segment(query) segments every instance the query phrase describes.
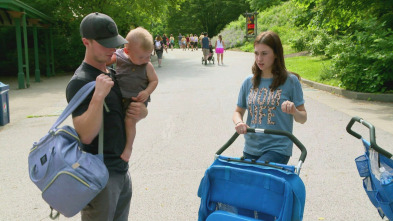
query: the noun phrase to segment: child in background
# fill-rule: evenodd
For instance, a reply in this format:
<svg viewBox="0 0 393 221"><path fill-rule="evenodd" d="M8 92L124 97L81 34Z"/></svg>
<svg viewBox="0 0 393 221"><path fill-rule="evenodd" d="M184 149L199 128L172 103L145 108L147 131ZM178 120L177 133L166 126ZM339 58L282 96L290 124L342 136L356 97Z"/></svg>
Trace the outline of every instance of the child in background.
<svg viewBox="0 0 393 221"><path fill-rule="evenodd" d="M115 53L112 56L111 61L107 65L115 64L116 76L115 76L120 87L123 98L123 106L125 112L132 101L136 101L143 102L147 105L150 100L150 96L158 85L158 78L154 68L150 61L150 56L153 49L153 39L151 34L144 28L139 27L132 30L127 34L126 39L128 42L123 49L117 49ZM128 162L130 158L136 133L136 125L137 121L126 116L125 120L127 140L126 145L122 154L121 157L124 161Z"/></svg>

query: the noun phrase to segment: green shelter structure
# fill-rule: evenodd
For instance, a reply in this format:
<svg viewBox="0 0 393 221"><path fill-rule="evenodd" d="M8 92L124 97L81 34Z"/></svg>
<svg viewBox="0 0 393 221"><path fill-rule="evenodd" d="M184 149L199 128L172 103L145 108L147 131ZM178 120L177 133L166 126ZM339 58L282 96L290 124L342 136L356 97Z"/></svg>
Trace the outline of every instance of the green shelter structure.
<svg viewBox="0 0 393 221"><path fill-rule="evenodd" d="M34 45L35 81L40 83L40 70L38 38L38 31L40 36L44 37L45 45L46 72L47 76L54 76L55 73L54 68L54 59L53 38L52 31L54 23L54 20L41 12L18 0L0 0L0 28L8 26L14 26L16 35L16 45L18 72L17 74L18 78L18 89L28 88L30 85L30 73L28 37L28 31L32 30L33 42Z"/></svg>

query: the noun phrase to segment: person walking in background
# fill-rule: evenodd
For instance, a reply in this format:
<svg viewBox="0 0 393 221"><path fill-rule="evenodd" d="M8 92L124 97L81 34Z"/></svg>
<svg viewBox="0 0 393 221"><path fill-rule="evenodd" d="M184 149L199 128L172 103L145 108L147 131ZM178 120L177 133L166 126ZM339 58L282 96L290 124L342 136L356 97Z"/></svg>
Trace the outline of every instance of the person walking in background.
<svg viewBox="0 0 393 221"><path fill-rule="evenodd" d="M188 51L190 47L190 36L188 35L186 35L186 47Z"/></svg>
<svg viewBox="0 0 393 221"><path fill-rule="evenodd" d="M199 37L199 41L198 41L200 44L202 49L202 40L204 37L204 33L203 31Z"/></svg>
<svg viewBox="0 0 393 221"><path fill-rule="evenodd" d="M88 15L83 19L80 25L80 31L83 44L85 48L85 56L82 63L75 72L68 84L66 90L66 96L68 103L83 86L92 81L96 81L95 90L72 112L72 119L74 127L80 138L82 150L89 153L97 154L98 150L98 135L102 125L104 125L104 152L104 161L109 173L109 179L105 187L81 212L81 220L111 220L124 221L128 220L132 193L132 189L131 178L129 174L129 164L120 158L126 144L125 116L139 120L147 117L147 107L141 102L132 102L128 107L127 111L123 113L122 98L119 86L115 78L115 71L105 66L117 48L128 42L122 37L118 33L116 24L111 17L101 13L96 12ZM109 112L104 110L104 103L108 106Z"/></svg>
<svg viewBox="0 0 393 221"><path fill-rule="evenodd" d="M164 46L162 41L162 37L159 35L158 34L155 40L154 45L155 53L157 54L158 62L158 67L161 67L163 51Z"/></svg>
<svg viewBox="0 0 393 221"><path fill-rule="evenodd" d="M195 49L197 52L198 48L198 37L195 33L194 36L194 43Z"/></svg>
<svg viewBox="0 0 393 221"><path fill-rule="evenodd" d="M210 38L209 40L208 35L205 31L204 36L201 41L202 48L204 59L205 65L207 65L207 60L209 56L209 52Z"/></svg>
<svg viewBox="0 0 393 221"><path fill-rule="evenodd" d="M167 50L170 46L170 41L168 36L165 36L166 40L166 52Z"/></svg>
<svg viewBox="0 0 393 221"><path fill-rule="evenodd" d="M191 51L195 50L194 49L194 35L192 34L190 34L190 41Z"/></svg>
<svg viewBox="0 0 393 221"><path fill-rule="evenodd" d="M165 33L164 35L163 33L162 39L164 50L167 52L165 53L169 53L167 51L167 44L168 40Z"/></svg>
<svg viewBox="0 0 393 221"><path fill-rule="evenodd" d="M183 35L182 37L181 33L179 33L178 40L179 48L181 49L182 48L182 44L181 43Z"/></svg>
<svg viewBox="0 0 393 221"><path fill-rule="evenodd" d="M173 51L174 43L174 38L172 33L170 36L170 46L172 51Z"/></svg>
<svg viewBox="0 0 393 221"><path fill-rule="evenodd" d="M239 94L236 108L232 119L235 125L235 130L240 134L244 134L245 144L243 154L245 158L279 163L283 164L287 164L292 154L292 141L285 137L266 134L247 134L247 127L268 129L283 130L292 133L293 129L293 120L302 124L307 121L307 114L304 103L303 93L299 79L299 75L290 72L286 70L282 45L279 37L275 32L267 31L258 35L254 42L254 47L255 61L252 67L252 74L245 79L241 87ZM247 109L247 119L245 123L243 117Z"/></svg>
<svg viewBox="0 0 393 221"><path fill-rule="evenodd" d="M222 39L222 35L219 35L218 38L215 43L215 51L217 55L217 62L219 66L220 64L220 56L221 58L221 63L223 66L223 55L225 48L225 44L223 40Z"/></svg>
<svg viewBox="0 0 393 221"><path fill-rule="evenodd" d="M139 27L132 30L127 34L126 39L128 42L123 49L117 49L115 53L113 54L110 62L107 62L107 65L116 64L116 79L120 87L123 98L123 107L128 107L133 100L135 101L144 103L147 108L147 104L150 100L150 96L158 85L158 78L154 68L150 61L150 56L153 50L153 37L146 29ZM138 121L132 118L125 118L127 141L123 152L120 157L126 162L128 162L131 156L134 141L136 134L136 125Z"/></svg>
<svg viewBox="0 0 393 221"><path fill-rule="evenodd" d="M181 43L181 48L184 50L182 51L186 51L186 37L184 36L182 36Z"/></svg>

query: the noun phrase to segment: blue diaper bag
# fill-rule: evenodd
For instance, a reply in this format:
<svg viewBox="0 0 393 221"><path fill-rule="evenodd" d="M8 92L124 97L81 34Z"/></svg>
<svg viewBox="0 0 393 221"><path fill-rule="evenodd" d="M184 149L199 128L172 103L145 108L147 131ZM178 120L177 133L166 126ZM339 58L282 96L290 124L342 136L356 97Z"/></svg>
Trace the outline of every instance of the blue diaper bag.
<svg viewBox="0 0 393 221"><path fill-rule="evenodd" d="M46 135L37 142L33 144L28 157L29 174L32 181L42 192L42 197L50 206L52 210L51 216L53 216L53 209L59 212L66 217L71 217L75 215L83 209L106 185L109 177L108 171L103 161L103 129L100 130L99 143L99 154L95 155L82 151L80 147L81 142L74 128L68 126L58 127L96 87L94 81L87 84L79 90Z"/></svg>

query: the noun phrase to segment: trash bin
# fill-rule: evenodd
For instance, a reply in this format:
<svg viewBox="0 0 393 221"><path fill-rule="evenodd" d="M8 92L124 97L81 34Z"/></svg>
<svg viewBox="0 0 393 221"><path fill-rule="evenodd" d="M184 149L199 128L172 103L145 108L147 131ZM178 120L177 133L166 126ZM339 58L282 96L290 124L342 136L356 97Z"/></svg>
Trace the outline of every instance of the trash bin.
<svg viewBox="0 0 393 221"><path fill-rule="evenodd" d="M9 97L8 93L9 89L9 85L3 84L1 81L0 84L0 106L1 104L0 111L0 126L4 126L6 124L10 122L9 107Z"/></svg>

